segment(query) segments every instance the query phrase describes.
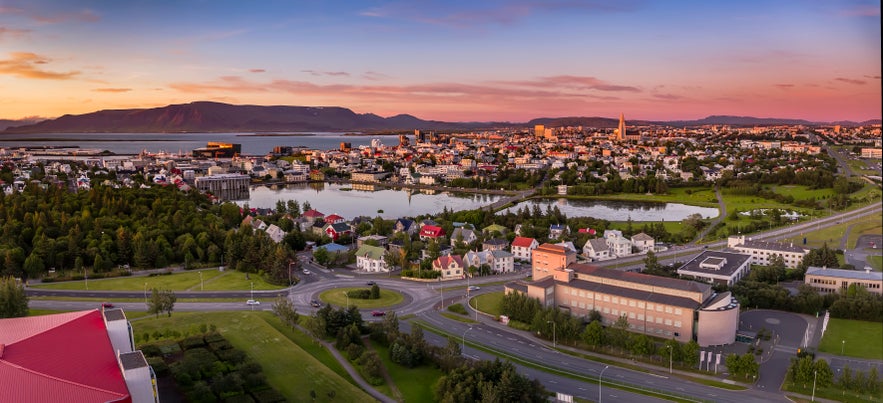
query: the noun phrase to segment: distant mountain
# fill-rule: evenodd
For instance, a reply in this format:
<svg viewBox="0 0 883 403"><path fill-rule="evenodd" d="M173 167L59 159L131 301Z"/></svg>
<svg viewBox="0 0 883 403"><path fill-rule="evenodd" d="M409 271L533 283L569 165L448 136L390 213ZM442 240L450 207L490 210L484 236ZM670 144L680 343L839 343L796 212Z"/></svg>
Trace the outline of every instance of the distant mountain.
<svg viewBox="0 0 883 403"><path fill-rule="evenodd" d="M31 125L39 122L45 120L44 118L36 117L28 117L30 118L16 119L0 119L0 131L4 130L9 127L12 127L26 125Z"/></svg>
<svg viewBox="0 0 883 403"><path fill-rule="evenodd" d="M475 127L467 123L454 123L422 120L409 115L398 115L386 118L373 114L358 114L349 109L340 107L266 106L248 105L234 105L211 102L194 102L149 109L105 110L79 115L68 115L34 124L6 128L4 133L72 133L95 132L141 133L184 132L237 132L312 131L337 131L439 129L460 129Z"/></svg>
<svg viewBox="0 0 883 403"><path fill-rule="evenodd" d="M675 126L691 126L714 125L747 126L799 125L812 126L827 125L860 126L880 123L879 119L860 122L846 121L827 122L815 121L811 121L800 119L774 118L760 118L744 116L713 115L702 119L696 120L674 121L667 121L653 122L657 124Z"/></svg>
<svg viewBox="0 0 883 403"><path fill-rule="evenodd" d="M524 123L494 122L447 122L427 120L404 114L385 118L372 113L358 114L347 108L335 107L233 105L213 102L194 102L147 109L105 110L79 115L67 115L51 120L0 120L0 128L3 134L24 133L86 133L90 132L119 133L212 132L275 132L320 131L339 132L348 131L437 130L464 130L508 126L520 126L530 128L539 124L551 127L578 126L600 128L616 128L619 119L599 117L572 117L540 118ZM680 121L665 121L625 120L629 126L666 125L679 127L709 125L754 126L785 125L808 125L837 124L848 126L880 123L880 119L861 122L814 122L798 119L766 118L731 116L709 116L703 119Z"/></svg>

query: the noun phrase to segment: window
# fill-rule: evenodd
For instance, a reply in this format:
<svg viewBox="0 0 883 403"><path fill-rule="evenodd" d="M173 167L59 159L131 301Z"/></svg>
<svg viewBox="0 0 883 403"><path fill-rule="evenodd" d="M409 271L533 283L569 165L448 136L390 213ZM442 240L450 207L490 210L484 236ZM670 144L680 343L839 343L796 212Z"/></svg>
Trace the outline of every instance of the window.
<svg viewBox="0 0 883 403"><path fill-rule="evenodd" d="M672 325L672 321L669 319L667 319L666 318L665 323L667 326L671 326Z"/></svg>
<svg viewBox="0 0 883 403"><path fill-rule="evenodd" d="M582 290L579 291L579 296L581 297L585 297L585 292Z"/></svg>
<svg viewBox="0 0 883 403"><path fill-rule="evenodd" d="M605 302L609 302L610 301L610 297L608 295L604 295L603 297L603 301Z"/></svg>
<svg viewBox="0 0 883 403"><path fill-rule="evenodd" d="M617 297L613 297L612 301L614 304L618 304L619 302L619 298ZM607 301L606 297L605 300L606 301Z"/></svg>
<svg viewBox="0 0 883 403"><path fill-rule="evenodd" d="M609 308L608 307L604 307L603 310L603 311L605 314L609 314L610 312Z"/></svg>
<svg viewBox="0 0 883 403"><path fill-rule="evenodd" d="M636 302L633 300L629 300L629 305L630 307L634 307L636 306Z"/></svg>
<svg viewBox="0 0 883 403"><path fill-rule="evenodd" d="M675 308L674 312L676 316L677 315L682 315L682 309L680 308Z"/></svg>
<svg viewBox="0 0 883 403"><path fill-rule="evenodd" d="M648 310L653 310L654 308L654 304L650 303L646 303L648 304L646 306Z"/></svg>
<svg viewBox="0 0 883 403"><path fill-rule="evenodd" d="M611 313L616 316L619 316L619 311L616 309L612 309Z"/></svg>
<svg viewBox="0 0 883 403"><path fill-rule="evenodd" d="M652 315L648 315L647 317L647 321L649 322L653 322L654 321L654 317Z"/></svg>
<svg viewBox="0 0 883 403"><path fill-rule="evenodd" d="M643 301L639 301L637 306L640 308L645 308L645 303Z"/></svg>
<svg viewBox="0 0 883 403"><path fill-rule="evenodd" d="M678 328L682 327L682 322L680 321L674 321L674 327Z"/></svg>
<svg viewBox="0 0 883 403"><path fill-rule="evenodd" d="M665 312L671 314L672 312L672 308L670 306L666 306L665 308Z"/></svg>
<svg viewBox="0 0 883 403"><path fill-rule="evenodd" d="M637 317L638 320L644 320L644 315L642 314L638 314Z"/></svg>
<svg viewBox="0 0 883 403"><path fill-rule="evenodd" d="M663 312L663 307L660 305L656 305L656 311L659 312Z"/></svg>
<svg viewBox="0 0 883 403"><path fill-rule="evenodd" d="M636 317L635 313L631 312L628 313L630 319L635 319Z"/></svg>
<svg viewBox="0 0 883 403"><path fill-rule="evenodd" d="M658 324L662 324L663 322L663 318L659 317L656 318L656 323Z"/></svg>

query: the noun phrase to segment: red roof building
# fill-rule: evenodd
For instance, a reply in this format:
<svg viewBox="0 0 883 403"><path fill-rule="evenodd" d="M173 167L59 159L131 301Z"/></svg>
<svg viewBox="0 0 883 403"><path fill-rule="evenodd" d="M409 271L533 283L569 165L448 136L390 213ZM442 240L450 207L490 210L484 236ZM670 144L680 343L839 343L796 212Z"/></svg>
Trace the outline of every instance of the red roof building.
<svg viewBox="0 0 883 403"><path fill-rule="evenodd" d="M306 211L302 214L304 218L312 219L316 219L323 218L324 214L314 209L313 209Z"/></svg>
<svg viewBox="0 0 883 403"><path fill-rule="evenodd" d="M445 236L445 232L443 228L437 226L429 225L424 225L420 230L419 235L421 240L436 239L442 238Z"/></svg>
<svg viewBox="0 0 883 403"><path fill-rule="evenodd" d="M127 320L120 309L106 311L94 310L0 320L0 402L134 402L159 402L152 381L153 373L140 351L134 351Z"/></svg>
<svg viewBox="0 0 883 403"><path fill-rule="evenodd" d="M344 218L340 216L335 214L332 214L325 217L325 222L329 224L335 224L342 223L346 220Z"/></svg>

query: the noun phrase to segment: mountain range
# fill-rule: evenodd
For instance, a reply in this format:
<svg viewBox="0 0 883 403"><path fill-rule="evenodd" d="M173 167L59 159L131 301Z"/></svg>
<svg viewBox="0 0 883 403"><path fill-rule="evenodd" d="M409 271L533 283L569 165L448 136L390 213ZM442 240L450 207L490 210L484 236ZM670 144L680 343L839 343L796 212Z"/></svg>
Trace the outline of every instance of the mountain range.
<svg viewBox="0 0 883 403"><path fill-rule="evenodd" d="M460 130L507 126L518 126L531 127L540 123L549 127L578 126L605 128L617 127L618 119L599 117L580 117L538 118L525 123L497 122L447 122L421 119L406 114L384 117L371 113L359 114L342 107L266 106L250 105L236 105L203 101L146 109L104 110L78 115L68 115L36 122L0 120L1 134L30 133L79 133L94 132L119 133L208 132L275 132L324 131L333 132L350 131L437 130ZM710 116L700 120L667 122L628 120L629 126L650 124L676 126L723 125L744 126L767 125L814 125L837 124L852 126L880 123L880 119L861 122L814 122L792 119L727 116Z"/></svg>

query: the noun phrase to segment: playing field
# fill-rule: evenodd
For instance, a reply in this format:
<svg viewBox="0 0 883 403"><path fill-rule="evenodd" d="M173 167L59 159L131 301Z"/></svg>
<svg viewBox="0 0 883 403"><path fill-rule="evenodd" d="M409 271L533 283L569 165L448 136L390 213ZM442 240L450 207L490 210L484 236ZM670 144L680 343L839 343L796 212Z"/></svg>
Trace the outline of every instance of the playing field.
<svg viewBox="0 0 883 403"><path fill-rule="evenodd" d="M819 351L840 355L842 350L844 356L883 360L883 323L831 318L819 347Z"/></svg>

